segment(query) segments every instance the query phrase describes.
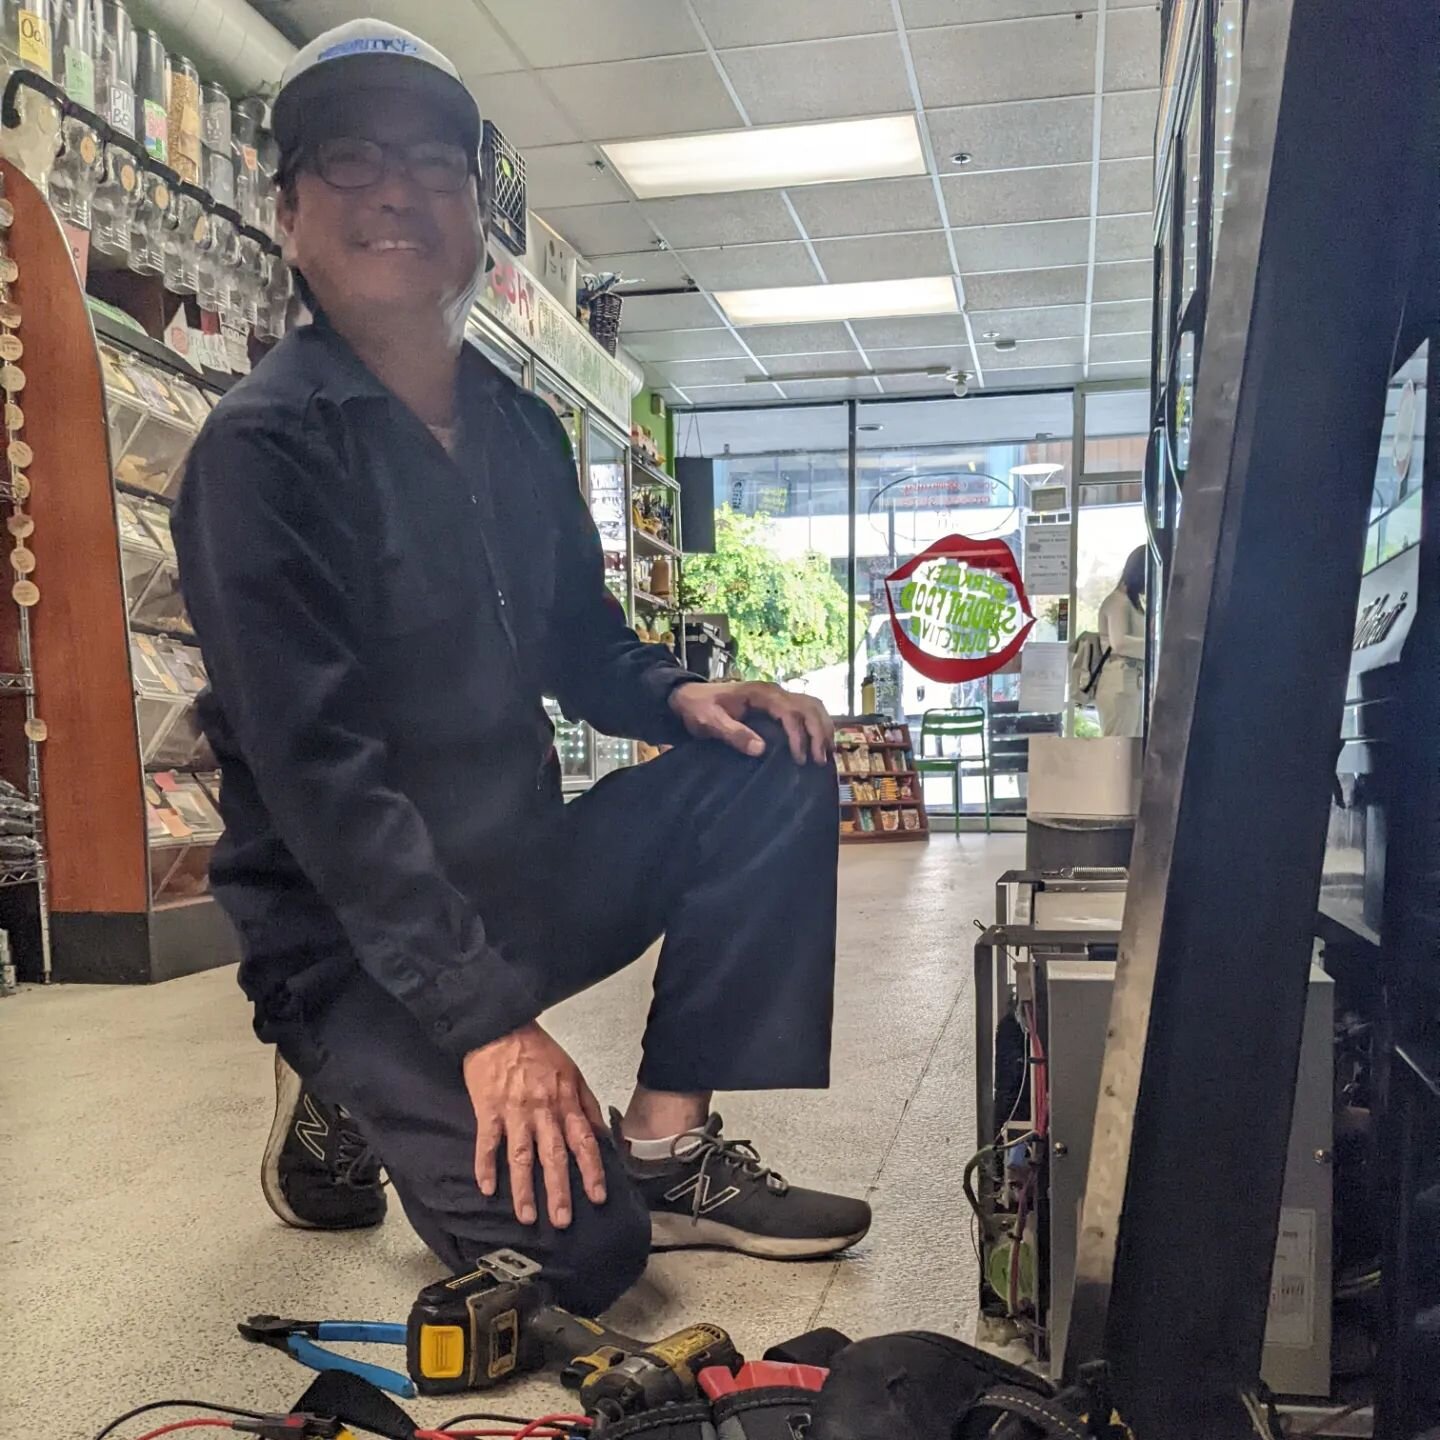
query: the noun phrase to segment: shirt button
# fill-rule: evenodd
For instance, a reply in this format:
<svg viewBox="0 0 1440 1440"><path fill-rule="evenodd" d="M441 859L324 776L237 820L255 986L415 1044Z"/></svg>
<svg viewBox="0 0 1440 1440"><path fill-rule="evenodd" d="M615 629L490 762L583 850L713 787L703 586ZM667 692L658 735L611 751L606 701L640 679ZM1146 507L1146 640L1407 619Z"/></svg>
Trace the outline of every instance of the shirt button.
<svg viewBox="0 0 1440 1440"><path fill-rule="evenodd" d="M448 1035L452 1029L452 1024L448 1019L440 1018L434 1022L433 1029L435 1034L442 1037Z"/></svg>

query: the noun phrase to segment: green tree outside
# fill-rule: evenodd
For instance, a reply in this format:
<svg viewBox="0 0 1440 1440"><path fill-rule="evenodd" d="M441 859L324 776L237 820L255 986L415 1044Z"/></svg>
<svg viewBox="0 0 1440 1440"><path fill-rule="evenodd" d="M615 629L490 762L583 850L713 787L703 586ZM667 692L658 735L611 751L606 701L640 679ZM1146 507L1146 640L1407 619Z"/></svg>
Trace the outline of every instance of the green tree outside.
<svg viewBox="0 0 1440 1440"><path fill-rule="evenodd" d="M681 607L686 612L716 612L728 615L740 676L751 680L783 681L841 662L847 653L849 613L846 589L834 576L829 559L815 552L791 560L776 553L770 543L770 522L763 517L747 516L725 505L716 512L716 548L713 554L686 556L682 568ZM857 638L866 634L865 609L855 606Z"/></svg>

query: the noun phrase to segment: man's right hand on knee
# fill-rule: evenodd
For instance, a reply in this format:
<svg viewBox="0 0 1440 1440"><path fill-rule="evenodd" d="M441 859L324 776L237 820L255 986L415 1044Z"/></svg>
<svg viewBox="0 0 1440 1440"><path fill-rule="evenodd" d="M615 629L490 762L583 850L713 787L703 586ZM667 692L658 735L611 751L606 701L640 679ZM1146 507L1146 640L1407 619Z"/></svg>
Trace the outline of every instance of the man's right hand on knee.
<svg viewBox="0 0 1440 1440"><path fill-rule="evenodd" d="M588 1198L597 1205L606 1199L604 1172L597 1135L605 1129L600 1107L576 1065L563 1048L535 1022L467 1054L463 1063L464 1080L475 1112L477 1127L475 1170L481 1193L492 1197L498 1189L498 1150L504 1141L514 1212L521 1224L535 1224L538 1214L535 1196L535 1167L537 1153L546 1193L548 1218L557 1229L569 1226L573 1215L568 1157L573 1154Z"/></svg>

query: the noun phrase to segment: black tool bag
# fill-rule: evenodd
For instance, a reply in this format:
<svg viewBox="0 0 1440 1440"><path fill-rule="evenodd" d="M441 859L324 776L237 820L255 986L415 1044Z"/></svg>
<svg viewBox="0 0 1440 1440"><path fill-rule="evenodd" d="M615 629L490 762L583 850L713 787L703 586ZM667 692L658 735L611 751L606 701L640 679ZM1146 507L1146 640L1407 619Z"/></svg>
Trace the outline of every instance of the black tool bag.
<svg viewBox="0 0 1440 1440"><path fill-rule="evenodd" d="M1047 1430L1054 1391L1046 1380L954 1338L918 1331L879 1336L853 1343L830 1359L830 1374L814 1401L809 1440L975 1440L987 1434L1001 1415L1025 1415L1034 1425L1028 1434L1043 1434L1055 1440L1086 1440L1081 1422L1057 1409L1060 1426ZM1002 1399L986 1405L986 1394L998 1394Z"/></svg>

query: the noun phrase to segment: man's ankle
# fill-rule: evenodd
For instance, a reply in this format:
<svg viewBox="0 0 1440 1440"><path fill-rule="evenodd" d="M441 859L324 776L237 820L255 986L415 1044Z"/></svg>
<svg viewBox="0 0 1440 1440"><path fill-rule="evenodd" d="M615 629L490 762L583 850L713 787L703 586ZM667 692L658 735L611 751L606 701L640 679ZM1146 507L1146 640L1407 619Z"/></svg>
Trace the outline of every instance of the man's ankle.
<svg viewBox="0 0 1440 1440"><path fill-rule="evenodd" d="M687 1094L655 1091L637 1086L621 1122L621 1132L629 1141L647 1141L671 1139L704 1126L710 1114L711 1094L707 1092Z"/></svg>

